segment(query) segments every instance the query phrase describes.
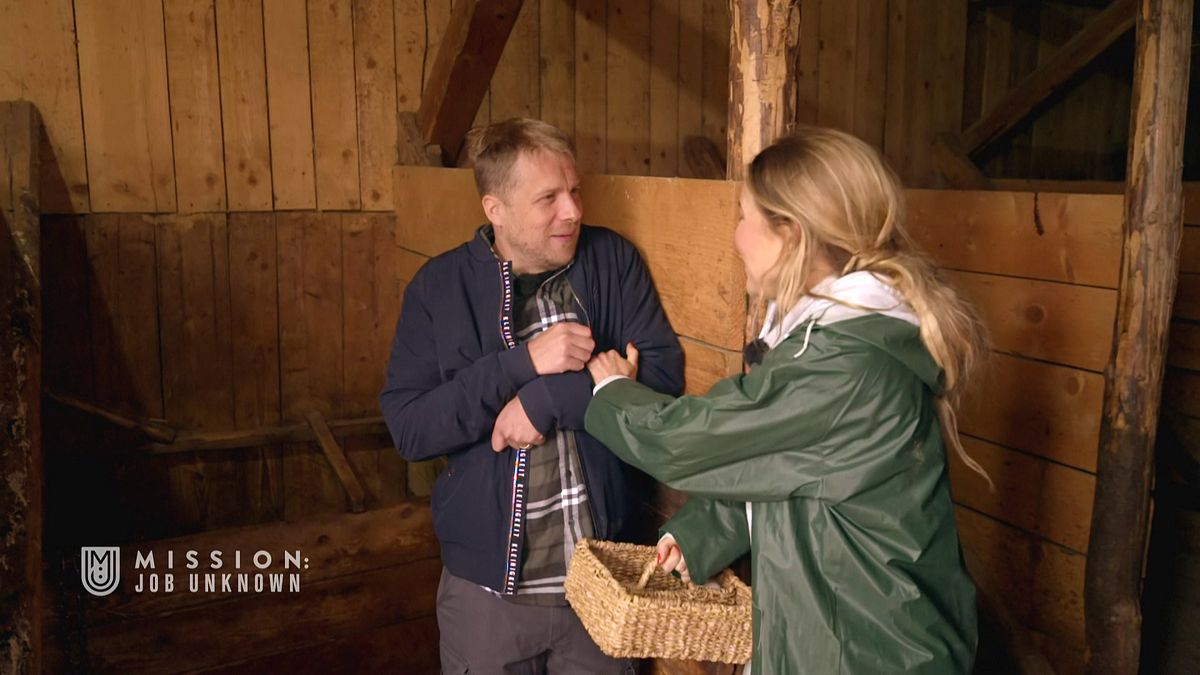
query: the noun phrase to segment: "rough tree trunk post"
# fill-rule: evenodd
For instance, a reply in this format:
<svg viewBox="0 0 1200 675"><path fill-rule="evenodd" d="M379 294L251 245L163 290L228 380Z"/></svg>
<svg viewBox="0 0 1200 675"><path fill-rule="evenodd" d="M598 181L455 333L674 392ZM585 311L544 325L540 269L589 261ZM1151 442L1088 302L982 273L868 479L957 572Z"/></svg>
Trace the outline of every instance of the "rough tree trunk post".
<svg viewBox="0 0 1200 675"><path fill-rule="evenodd" d="M746 166L761 149L794 127L797 107L797 79L801 17L799 0L730 0L732 24L730 46L730 93L728 123L726 177L731 180L742 180Z"/></svg>
<svg viewBox="0 0 1200 675"><path fill-rule="evenodd" d="M1149 518L1149 494L1170 316L1177 279L1182 220L1181 168L1185 122L1192 12L1192 0L1141 0L1136 26L1137 40L1131 122L1131 142L1127 170L1123 260L1115 338L1115 356L1108 372L1086 578L1085 605L1087 640L1090 652L1089 672L1095 674L1130 674L1138 672L1141 636L1140 586Z"/></svg>
<svg viewBox="0 0 1200 675"><path fill-rule="evenodd" d="M32 104L23 102L0 102L0 474L0 625L0 672L25 674L41 672L43 608L42 571L42 491L43 469L41 438L41 295L40 290L38 157L40 120Z"/></svg>

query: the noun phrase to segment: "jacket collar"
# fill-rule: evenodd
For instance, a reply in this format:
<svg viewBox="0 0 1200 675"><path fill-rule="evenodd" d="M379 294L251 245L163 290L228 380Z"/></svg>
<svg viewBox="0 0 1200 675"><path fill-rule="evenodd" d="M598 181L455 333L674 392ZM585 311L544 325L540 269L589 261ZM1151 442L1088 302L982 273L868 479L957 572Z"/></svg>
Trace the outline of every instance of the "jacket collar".
<svg viewBox="0 0 1200 675"><path fill-rule="evenodd" d="M773 301L768 307L766 320L759 336L772 348L803 324L827 325L872 314L880 314L898 319L919 327L919 321L912 309L893 287L871 272L861 271L842 276L830 276L820 282L780 320L776 321L777 307Z"/></svg>

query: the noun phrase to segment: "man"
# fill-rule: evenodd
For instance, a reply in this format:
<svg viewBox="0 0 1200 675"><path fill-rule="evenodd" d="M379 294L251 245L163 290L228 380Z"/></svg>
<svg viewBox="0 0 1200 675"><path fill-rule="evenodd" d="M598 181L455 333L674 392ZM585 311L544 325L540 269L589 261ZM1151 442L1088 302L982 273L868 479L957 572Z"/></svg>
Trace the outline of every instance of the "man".
<svg viewBox="0 0 1200 675"><path fill-rule="evenodd" d="M433 489L433 521L441 545L444 568L437 598L443 673L551 672L556 673L632 673L632 664L601 654L565 601L562 588L568 562L578 539L630 540L636 528L637 494L645 480L582 429L593 383L585 367L593 353L634 344L641 353L639 380L656 390L678 396L682 388L682 355L642 260L632 244L607 229L583 226L579 181L570 139L557 128L539 121L518 118L487 127L471 141L477 185L487 220L471 241L429 261L408 285L380 402L397 448L411 462L445 455L449 463Z"/></svg>

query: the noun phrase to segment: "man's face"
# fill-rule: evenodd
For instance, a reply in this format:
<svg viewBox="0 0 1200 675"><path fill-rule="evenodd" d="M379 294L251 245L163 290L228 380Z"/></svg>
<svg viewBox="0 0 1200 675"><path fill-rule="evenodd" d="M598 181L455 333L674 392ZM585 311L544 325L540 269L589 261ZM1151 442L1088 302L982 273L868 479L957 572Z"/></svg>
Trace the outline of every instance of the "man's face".
<svg viewBox="0 0 1200 675"><path fill-rule="evenodd" d="M573 161L567 156L547 151L521 152L514 164L512 185L506 196L487 195L482 199L485 212L494 227L496 248L501 257L512 261L514 272L521 274L537 273L560 268L573 259L578 241L582 214L580 183Z"/></svg>

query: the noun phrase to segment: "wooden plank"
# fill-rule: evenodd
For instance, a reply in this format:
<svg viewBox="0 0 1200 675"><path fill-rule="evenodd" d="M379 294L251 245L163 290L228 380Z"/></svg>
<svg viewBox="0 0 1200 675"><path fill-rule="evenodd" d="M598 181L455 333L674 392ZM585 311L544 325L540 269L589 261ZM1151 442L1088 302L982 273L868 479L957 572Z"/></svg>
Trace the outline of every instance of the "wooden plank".
<svg viewBox="0 0 1200 675"><path fill-rule="evenodd" d="M84 218L77 216L43 216L41 224L42 244L42 297L54 299L44 304L43 321L43 379L46 386L55 391L94 401L94 373L89 306L89 272L87 246L84 237Z"/></svg>
<svg viewBox="0 0 1200 675"><path fill-rule="evenodd" d="M703 84L703 3L680 1L679 6L678 111L677 145L681 153L685 150L686 138L703 136L702 88ZM680 156L678 176L715 179L724 176L724 161L720 162L722 169L719 175L697 175L693 173L684 158Z"/></svg>
<svg viewBox="0 0 1200 675"><path fill-rule="evenodd" d="M424 19L427 38L422 77L422 95L428 82L446 32L450 22L453 0L422 0L424 5ZM420 96L417 97L414 109L420 105Z"/></svg>
<svg viewBox="0 0 1200 675"><path fill-rule="evenodd" d="M1060 49L1056 51L1054 56L1012 89L1004 99L963 132L964 146L972 153L988 145L1024 119L1045 99L1059 89L1074 75L1131 28L1134 22L1136 0L1115 0L1081 31Z"/></svg>
<svg viewBox="0 0 1200 675"><path fill-rule="evenodd" d="M539 22L540 0L523 0L516 21L503 47L503 51L490 80L490 95L489 118L496 121L501 121L516 117L536 118L540 109Z"/></svg>
<svg viewBox="0 0 1200 675"><path fill-rule="evenodd" d="M308 0L309 54L320 54L322 58L310 59L316 171L317 204L320 210L356 210L361 208L360 191L352 13L351 0Z"/></svg>
<svg viewBox="0 0 1200 675"><path fill-rule="evenodd" d="M1179 273L1200 273L1200 227L1186 226L1183 228L1179 258Z"/></svg>
<svg viewBox="0 0 1200 675"><path fill-rule="evenodd" d="M679 341L683 349L685 362L685 395L703 395L718 381L742 371L742 355L740 351L720 349L694 339L684 338Z"/></svg>
<svg viewBox="0 0 1200 675"><path fill-rule="evenodd" d="M1194 371L1200 371L1200 325L1194 323L1176 320L1172 321L1167 358L1167 365Z"/></svg>
<svg viewBox="0 0 1200 675"><path fill-rule="evenodd" d="M540 119L558 127L571 137L575 137L575 6L573 1L559 0L546 0L539 3L539 24L538 28L540 93Z"/></svg>
<svg viewBox="0 0 1200 675"><path fill-rule="evenodd" d="M745 315L745 290L742 264L729 245L736 220L738 185L733 182L633 177L589 176L584 185L586 220L613 229L632 241L640 250L654 279L668 317L679 334L701 339L717 347L741 351Z"/></svg>
<svg viewBox="0 0 1200 675"><path fill-rule="evenodd" d="M379 672L406 673L410 675L435 675L439 674L438 626L436 616L431 615L404 621L358 634L350 635L330 640L322 640L311 645L279 654L270 655L231 665L227 664L200 672L227 675L251 675L267 672L281 673L324 672L353 672L366 673Z"/></svg>
<svg viewBox="0 0 1200 675"><path fill-rule="evenodd" d="M398 262L400 251L395 241L396 216L391 214L345 216L341 237L344 296L344 414L351 417L380 415L378 397L384 383L384 375L401 301Z"/></svg>
<svg viewBox="0 0 1200 675"><path fill-rule="evenodd" d="M334 437L323 417L317 412L310 410L305 412L304 416L317 439L317 443L345 492L347 498L349 510L354 513L362 513L364 509L365 492L341 448Z"/></svg>
<svg viewBox="0 0 1200 675"><path fill-rule="evenodd" d="M218 64L215 10L213 0L187 0L183 2L164 3L167 60L178 208L182 213L217 212L226 210L225 159L222 149L223 142L220 71Z"/></svg>
<svg viewBox="0 0 1200 675"><path fill-rule="evenodd" d="M362 210L389 211L393 209L391 171L397 160L397 125L395 55L392 0L354 0L354 44L358 121L360 200Z"/></svg>
<svg viewBox="0 0 1200 675"><path fill-rule="evenodd" d="M1090 472L1095 471L1104 383L1102 374L1031 361L996 353L988 365L987 371L967 393L961 411L960 428L963 433L1027 452Z"/></svg>
<svg viewBox="0 0 1200 675"><path fill-rule="evenodd" d="M341 244L342 215L298 213L277 216L281 384L281 401L284 419L298 419L306 410L315 410L330 418L340 417L343 406L343 333L330 327L343 325L343 298ZM342 490L329 466L310 444L287 446L284 457L285 519L293 520L304 516L345 508Z"/></svg>
<svg viewBox="0 0 1200 675"><path fill-rule="evenodd" d="M96 0L81 0L75 4L82 103L92 210L98 212L170 212L176 209L175 179L173 165L165 49L163 7L157 0L125 0L101 3Z"/></svg>
<svg viewBox="0 0 1200 675"><path fill-rule="evenodd" d="M96 400L102 405L140 417L161 418L163 413L160 369L158 304L156 294L155 225L151 218L135 215L114 215L94 215L85 226L89 264L92 276L90 310L96 373Z"/></svg>
<svg viewBox="0 0 1200 675"><path fill-rule="evenodd" d="M731 19L727 0L703 0L703 26L702 119L703 134L720 147L725 147L728 131L730 88L730 43Z"/></svg>
<svg viewBox="0 0 1200 675"><path fill-rule="evenodd" d="M228 429L235 423L227 234L224 213L165 218L158 223L156 235L158 267L158 293L161 322L162 380L165 416L175 425L193 429ZM165 462L171 486L171 503L176 521L194 528L222 526L236 521L242 512L237 502L238 495L232 458L193 454L171 458Z"/></svg>
<svg viewBox="0 0 1200 675"><path fill-rule="evenodd" d="M852 128L855 134L877 149L882 150L884 143L884 122L886 109L888 41L888 9L886 3L859 0L858 5L858 20L856 44L859 48L856 58L854 78L856 92Z"/></svg>
<svg viewBox="0 0 1200 675"><path fill-rule="evenodd" d="M1163 394L1164 406L1172 411L1193 417L1200 418L1200 374L1189 370L1172 368L1165 371L1163 386Z"/></svg>
<svg viewBox="0 0 1200 675"><path fill-rule="evenodd" d="M467 169L449 169L406 166L399 166L394 170L396 203L403 206L403 212L397 214L396 239L398 246L431 258L471 239L476 228L487 220L477 194L472 171ZM440 227L430 228L428 223L438 222Z"/></svg>
<svg viewBox="0 0 1200 675"><path fill-rule="evenodd" d="M821 0L800 0L801 30L797 68L797 122L803 124L817 124L820 93L820 32Z"/></svg>
<svg viewBox="0 0 1200 675"><path fill-rule="evenodd" d="M224 215L203 214L162 219L157 226L158 289L163 365L163 390L166 418L177 425L191 429L225 429L234 425L233 372L229 300L228 252Z"/></svg>
<svg viewBox="0 0 1200 675"><path fill-rule="evenodd" d="M908 230L915 240L942 265L953 269L1010 275L1116 288L1121 252L1121 197L1112 195L1082 195L908 190Z"/></svg>
<svg viewBox="0 0 1200 675"><path fill-rule="evenodd" d="M649 125L650 147L650 160L649 175L674 176L679 175L679 158L681 146L679 135L680 63L680 0L655 0L650 9L650 33L655 38L650 42Z"/></svg>
<svg viewBox="0 0 1200 675"><path fill-rule="evenodd" d="M1099 372L1104 370L1110 357L1117 293L1113 290L1062 284L1010 277L961 272L947 272L945 276L977 306L990 333L994 348L1005 352Z"/></svg>
<svg viewBox="0 0 1200 675"><path fill-rule="evenodd" d="M908 126L911 115L911 102L917 85L909 72L912 61L910 54L910 33L909 29L910 5L915 4L916 0L891 0L888 5L889 9L887 84L884 141L884 155L902 180L907 180L910 173L908 169L911 153Z"/></svg>
<svg viewBox="0 0 1200 675"><path fill-rule="evenodd" d="M925 134L920 141L923 148L927 148L942 134L957 134L962 128L962 114L967 27L967 4L954 2L932 2L926 11L932 19L932 25L926 25L931 31L925 37L922 53L929 52L935 56L933 69L924 76L929 84L922 95L927 97L928 110ZM927 180L936 179L936 169L928 153L923 151L918 155L921 159L921 169Z"/></svg>
<svg viewBox="0 0 1200 675"><path fill-rule="evenodd" d="M268 121L267 86L263 24L263 7L261 1L217 0L216 11L220 68L222 117L224 132L226 173L229 209L243 211L269 211L273 208L272 193L271 148Z"/></svg>
<svg viewBox="0 0 1200 675"><path fill-rule="evenodd" d="M281 419L279 316L275 215L236 213L229 216L228 244L233 373L234 429L250 429L279 423ZM243 523L266 522L282 519L283 514L283 480L282 451L279 446L261 446L255 449L241 452L236 467L241 493L236 501L244 511Z"/></svg>
<svg viewBox="0 0 1200 675"><path fill-rule="evenodd" d="M396 79L396 97L398 110L415 112L419 105L424 74L426 39L426 13L424 0L393 0Z"/></svg>
<svg viewBox="0 0 1200 675"><path fill-rule="evenodd" d="M965 465L955 452L947 451L955 501L998 520L1035 534L1080 553L1086 554L1091 522L1095 477L1088 473L967 436L961 439L966 452L985 469L997 488L991 492L985 480Z"/></svg>
<svg viewBox="0 0 1200 675"><path fill-rule="evenodd" d="M38 108L44 127L40 152L40 204L43 213L81 213L89 211L89 192L80 96L79 65L76 48L76 33L72 2L63 0L33 3L6 0L0 3L0 59L9 77L0 78L0 100L28 100Z"/></svg>
<svg viewBox="0 0 1200 675"><path fill-rule="evenodd" d="M1200 319L1200 274L1192 273L1180 273L1178 278L1176 293L1171 315L1175 318L1194 320Z"/></svg>
<svg viewBox="0 0 1200 675"><path fill-rule="evenodd" d="M316 193L312 109L310 85L309 52L307 17L301 0L263 0L263 16L270 139L271 175L275 210L316 209Z"/></svg>
<svg viewBox="0 0 1200 675"><path fill-rule="evenodd" d="M1084 646L1083 608L1084 556L1032 537L971 510L959 507L957 511L958 528L968 568L976 583L1004 602L1008 610L1019 622L1076 648Z"/></svg>
<svg viewBox="0 0 1200 675"><path fill-rule="evenodd" d="M985 8L985 45L986 53L984 58L981 97L981 109L984 111L992 109L1001 101L1010 89L1010 84L1014 44L1014 26L1013 22L1015 7L1011 5L996 5ZM977 121L979 116L970 121Z"/></svg>
<svg viewBox="0 0 1200 675"><path fill-rule="evenodd" d="M643 0L608 0L608 22L606 122L606 174L645 175L650 169L650 6Z"/></svg>
<svg viewBox="0 0 1200 675"><path fill-rule="evenodd" d="M868 4L851 0L847 2L824 2L819 4L819 14L807 18L817 21L818 47L817 59L818 91L817 123L823 126L830 126L853 133L853 123L857 85L855 81L857 60L859 56L858 29L860 5Z"/></svg>
<svg viewBox="0 0 1200 675"><path fill-rule="evenodd" d="M477 0L458 4L455 8L426 83L417 117L426 142L441 146L446 164L452 164L457 158L466 133L475 117L522 5L522 0Z"/></svg>
<svg viewBox="0 0 1200 675"><path fill-rule="evenodd" d="M575 44L576 54L575 115L575 142L577 153L577 166L581 172L602 173L606 170L607 162L606 124L607 96L607 0L576 0Z"/></svg>
<svg viewBox="0 0 1200 675"><path fill-rule="evenodd" d="M174 672L182 662L195 669L214 666L235 659L255 658L312 644L315 636L328 637L353 635L401 621L428 615L434 606L441 561L433 557L396 566L302 585L302 591L262 596L254 593L209 606L191 608L163 616L155 616L99 626L88 631L89 655L97 668L114 671L156 673Z"/></svg>
<svg viewBox="0 0 1200 675"><path fill-rule="evenodd" d="M365 491L365 500L368 510L374 510L399 504L408 499L408 464L395 449L391 436L386 427L376 436L351 436L340 440L349 462Z"/></svg>

